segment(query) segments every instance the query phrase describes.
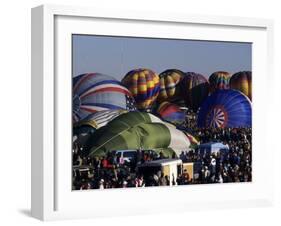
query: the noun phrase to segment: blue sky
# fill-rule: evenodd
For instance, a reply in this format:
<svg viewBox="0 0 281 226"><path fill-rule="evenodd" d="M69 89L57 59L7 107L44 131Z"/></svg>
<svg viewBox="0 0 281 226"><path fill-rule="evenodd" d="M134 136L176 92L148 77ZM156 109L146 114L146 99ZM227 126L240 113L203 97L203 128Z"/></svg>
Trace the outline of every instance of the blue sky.
<svg viewBox="0 0 281 226"><path fill-rule="evenodd" d="M158 74L165 70L175 68L187 72L195 72L200 73L208 78L211 73L215 71L222 70L232 73L243 70L251 70L252 52L252 45L248 43L220 42L184 40L162 39L140 38L115 37L107 36L78 35L73 35L73 76L90 72L97 72L113 76L120 81L128 71L138 68L148 68L154 71Z"/></svg>

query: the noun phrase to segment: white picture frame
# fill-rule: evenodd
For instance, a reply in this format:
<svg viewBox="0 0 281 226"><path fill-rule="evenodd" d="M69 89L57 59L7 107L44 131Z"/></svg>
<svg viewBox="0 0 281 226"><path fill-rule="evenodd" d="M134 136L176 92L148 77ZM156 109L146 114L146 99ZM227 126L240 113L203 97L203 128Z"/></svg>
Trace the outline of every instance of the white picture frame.
<svg viewBox="0 0 281 226"><path fill-rule="evenodd" d="M183 14L123 11L112 9L103 10L79 7L47 5L43 5L32 9L32 187L32 194L31 209L32 216L42 220L49 220L83 218L164 212L184 211L198 209L225 208L271 205L273 201L273 178L268 177L266 172L272 171L273 151L268 148L268 140L266 120L268 116L266 110L270 103L266 97L272 92L264 89L264 84L273 82L272 72L273 52L273 24L272 20L234 17L207 16ZM185 186L170 188L155 188L131 189L127 190L117 189L102 191L71 191L70 181L71 165L71 53L70 35L74 33L131 36L171 38L203 40L232 41L253 42L253 48L253 150L253 182L244 184ZM109 202L118 203L118 206L105 203L105 199ZM261 155L262 151L266 151L266 155Z"/></svg>

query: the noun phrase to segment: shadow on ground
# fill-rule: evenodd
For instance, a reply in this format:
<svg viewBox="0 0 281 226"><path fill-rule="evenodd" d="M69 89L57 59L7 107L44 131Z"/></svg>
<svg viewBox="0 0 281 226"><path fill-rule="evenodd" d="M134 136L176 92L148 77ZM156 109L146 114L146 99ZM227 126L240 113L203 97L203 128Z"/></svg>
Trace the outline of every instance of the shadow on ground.
<svg viewBox="0 0 281 226"><path fill-rule="evenodd" d="M31 210L29 209L19 209L18 212L26 216L31 217Z"/></svg>

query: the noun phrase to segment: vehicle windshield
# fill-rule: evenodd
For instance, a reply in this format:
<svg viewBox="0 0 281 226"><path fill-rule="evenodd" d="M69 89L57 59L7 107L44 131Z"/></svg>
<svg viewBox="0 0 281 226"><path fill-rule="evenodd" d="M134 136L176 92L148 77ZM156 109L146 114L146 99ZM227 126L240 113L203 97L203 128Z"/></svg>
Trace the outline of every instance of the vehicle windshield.
<svg viewBox="0 0 281 226"><path fill-rule="evenodd" d="M124 152L123 155L123 157L130 158L134 158L136 156L136 152Z"/></svg>

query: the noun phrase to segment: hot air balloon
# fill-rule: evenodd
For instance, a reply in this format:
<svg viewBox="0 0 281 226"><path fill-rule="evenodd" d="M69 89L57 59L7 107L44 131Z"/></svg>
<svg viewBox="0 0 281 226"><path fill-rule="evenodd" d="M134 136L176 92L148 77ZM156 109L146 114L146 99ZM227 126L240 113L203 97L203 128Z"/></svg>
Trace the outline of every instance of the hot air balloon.
<svg viewBox="0 0 281 226"><path fill-rule="evenodd" d="M229 81L231 76L230 73L223 71L218 71L213 73L212 73L209 78L210 88L210 92L214 92L216 90L220 90L229 89Z"/></svg>
<svg viewBox="0 0 281 226"><path fill-rule="evenodd" d="M252 72L250 71L240 71L242 72L238 72L234 74L233 74L230 80L230 87L231 89L235 89L240 91L246 95L251 101L252 97Z"/></svg>
<svg viewBox="0 0 281 226"><path fill-rule="evenodd" d="M98 129L106 125L112 120L120 115L129 112L126 110L107 110L103 111L100 111L89 115L85 118L74 124L74 128L79 128L85 126L89 126L95 129Z"/></svg>
<svg viewBox="0 0 281 226"><path fill-rule="evenodd" d="M126 110L107 110L103 111L100 111L89 115L85 118L73 124L73 135L77 136L77 140L76 143L79 143L79 146L84 146L87 142L90 137L91 133L92 134L98 129L104 126L109 122L115 118L120 115L129 112Z"/></svg>
<svg viewBox="0 0 281 226"><path fill-rule="evenodd" d="M184 77L180 83L181 91L187 106L195 111L196 111L209 94L209 83L207 79L202 75L197 73L191 72L187 72L185 77Z"/></svg>
<svg viewBox="0 0 281 226"><path fill-rule="evenodd" d="M184 123L185 119L185 112L180 109L180 107L175 104L165 101L160 104L157 110L157 114L165 121L172 122L170 123L176 124L180 124Z"/></svg>
<svg viewBox="0 0 281 226"><path fill-rule="evenodd" d="M175 103L179 102L182 99L180 95L180 89L179 84L181 80L184 76L184 72L181 71L176 69L170 69L166 70L159 75L160 79L160 91L157 100L160 103L164 101L169 101Z"/></svg>
<svg viewBox="0 0 281 226"><path fill-rule="evenodd" d="M191 142L189 137L183 132L179 130L173 125L162 120L150 113L140 112L134 111L136 112L129 112L121 115L114 119L105 126L97 130L92 136L88 145L89 149L89 156L106 155L108 152L116 150L134 150L138 149L145 150L154 150L164 148L172 148L177 154L181 152L181 150L188 150Z"/></svg>
<svg viewBox="0 0 281 226"><path fill-rule="evenodd" d="M205 100L200 108L198 115L198 127L202 128L206 128L210 127L214 128L221 127L221 128L228 127L232 128L235 127L251 127L252 110L251 103L248 97L239 91L235 90L218 90L212 94Z"/></svg>
<svg viewBox="0 0 281 226"><path fill-rule="evenodd" d="M144 111L149 110L156 99L159 93L160 88L159 81L159 76L155 73L152 71L148 69L136 69L127 73L123 79L122 82L131 92L136 102L137 108Z"/></svg>
<svg viewBox="0 0 281 226"><path fill-rule="evenodd" d="M110 76L97 73L89 73L87 74L83 74L73 78L73 121L76 122L83 119L92 113L105 110L123 109L130 110L136 110L135 106L134 99L130 91L114 78Z"/></svg>

